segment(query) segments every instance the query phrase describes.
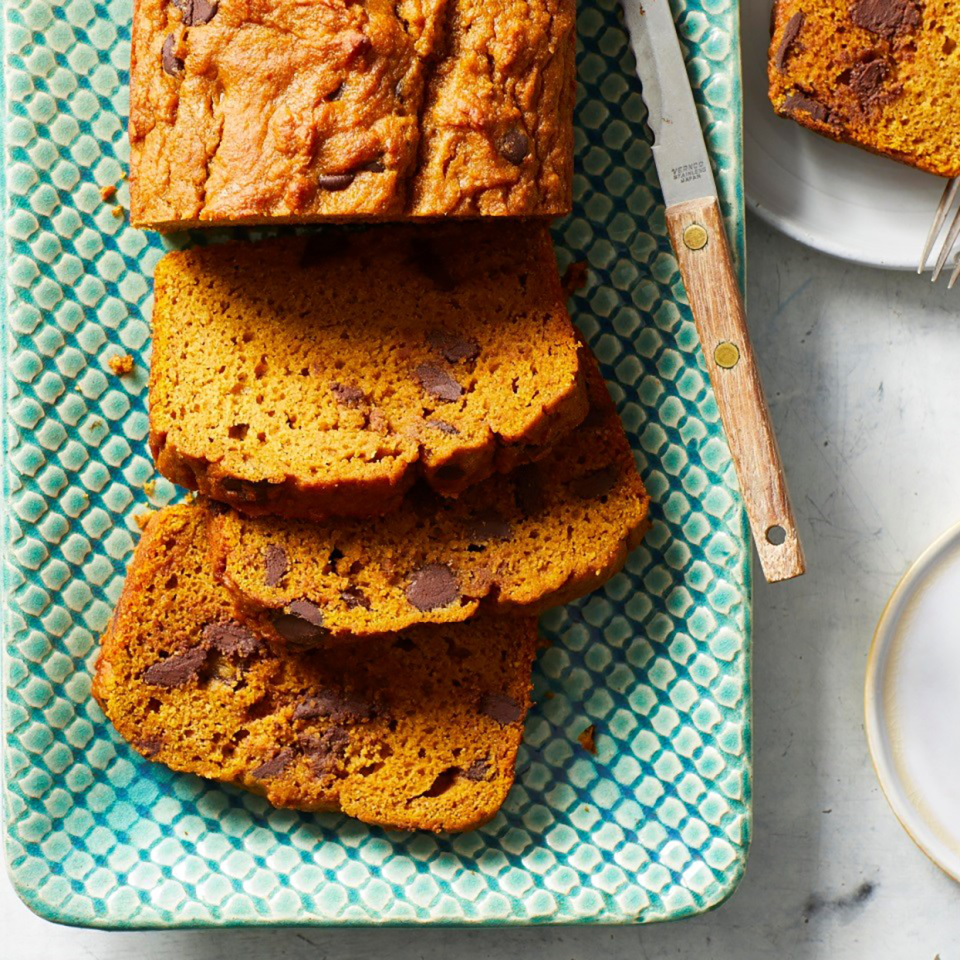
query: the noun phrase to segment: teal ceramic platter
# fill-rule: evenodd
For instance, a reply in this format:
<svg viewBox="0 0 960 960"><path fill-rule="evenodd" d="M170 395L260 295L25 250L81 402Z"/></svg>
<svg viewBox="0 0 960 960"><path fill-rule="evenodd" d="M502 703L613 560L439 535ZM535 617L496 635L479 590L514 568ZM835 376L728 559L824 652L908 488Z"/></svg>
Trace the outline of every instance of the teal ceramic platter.
<svg viewBox="0 0 960 960"><path fill-rule="evenodd" d="M575 212L555 228L561 263L588 259L591 281L573 300L574 317L600 357L653 499L653 530L606 589L542 620L551 645L541 652L515 787L499 815L483 829L461 836L402 835L336 817L273 810L260 798L151 765L119 739L89 696L91 668L138 534L136 515L177 498L177 490L155 475L146 445L151 273L165 246L157 236L132 229L111 208L128 202L126 187L105 204L98 187L119 182L127 161L126 125L131 0L3 0L4 169L3 516L3 701L6 859L15 888L31 909L57 922L128 929L267 924L492 924L648 922L686 917L715 907L733 892L743 872L750 832L750 559L746 519L675 261L669 248L640 95L616 0L583 0L579 13ZM738 13L734 0L689 0L675 10L734 245L742 263L743 243ZM134 375L112 376L107 358L124 352L135 356ZM595 726L596 755L579 746L577 735Z"/></svg>

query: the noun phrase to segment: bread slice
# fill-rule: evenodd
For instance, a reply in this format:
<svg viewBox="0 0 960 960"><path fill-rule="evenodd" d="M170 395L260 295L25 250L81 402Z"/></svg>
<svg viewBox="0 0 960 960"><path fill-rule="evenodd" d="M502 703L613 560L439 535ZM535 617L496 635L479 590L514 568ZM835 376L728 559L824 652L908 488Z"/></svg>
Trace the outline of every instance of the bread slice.
<svg viewBox="0 0 960 960"><path fill-rule="evenodd" d="M93 692L119 733L143 755L178 770L237 785L263 795L274 805L311 811L338 810L369 823L405 830L462 831L481 825L497 812L513 781L516 756L529 703L530 676L537 630L533 619L479 620L463 625L430 627L335 651L288 653L253 635L233 619L232 596L212 577L208 545L210 510L200 504L167 508L152 517L136 550L118 608L102 643Z"/></svg>
<svg viewBox="0 0 960 960"><path fill-rule="evenodd" d="M951 105L960 103L956 80L960 74L960 11L945 0L777 0L774 6L768 68L770 98L777 113L837 141L850 143L944 177L960 176L960 125L955 122Z"/></svg>
<svg viewBox="0 0 960 960"><path fill-rule="evenodd" d="M398 631L419 623L449 623L466 620L481 611L535 613L591 592L615 573L646 529L649 503L622 426L595 362L585 349L592 409L586 422L563 441L544 460L505 477L491 478L451 502L430 494L410 498L399 510L383 519L320 524L265 518L246 518L230 510L219 514L212 525L213 553L220 577L237 596L239 617L262 634L300 644L333 643Z"/></svg>
<svg viewBox="0 0 960 960"><path fill-rule="evenodd" d="M207 247L169 254L157 265L150 401L150 443L160 472L175 482L254 515L272 514L311 518L378 515L393 510L418 476L443 495L454 496L478 481L544 455L549 446L583 419L588 407L575 330L568 316L547 227L531 223L477 223L438 227L374 229L366 232Z"/></svg>

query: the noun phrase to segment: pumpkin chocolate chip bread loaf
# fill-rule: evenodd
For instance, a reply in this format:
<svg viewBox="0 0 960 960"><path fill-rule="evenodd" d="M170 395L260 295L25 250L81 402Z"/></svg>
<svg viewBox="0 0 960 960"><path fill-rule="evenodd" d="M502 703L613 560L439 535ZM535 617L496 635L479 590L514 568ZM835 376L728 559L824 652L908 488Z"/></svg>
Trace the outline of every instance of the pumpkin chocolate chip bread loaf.
<svg viewBox="0 0 960 960"><path fill-rule="evenodd" d="M836 140L847 142L945 177L960 176L960 126L953 120L958 101L957 80L960 75L960 9L946 0L777 0L773 11L772 34L768 68L770 99L779 114Z"/></svg>
<svg viewBox="0 0 960 960"><path fill-rule="evenodd" d="M383 514L395 508L418 475L443 495L455 495L479 480L544 455L551 444L583 419L588 405L576 331L568 316L547 229L539 223L478 222L464 225L379 228L349 235L286 238L255 244L231 244L168 254L156 268L149 440L160 472L175 482L256 515L269 514L314 518Z"/></svg>
<svg viewBox="0 0 960 960"><path fill-rule="evenodd" d="M211 527L216 569L238 600L237 616L259 633L300 645L331 643L392 632L418 623L463 621L484 609L497 612L534 613L583 595L600 586L616 572L647 527L648 502L624 431L595 362L589 356L592 409L587 422L558 444L547 458L503 478L491 478L450 502L434 495L410 496L398 510L383 519L317 524L264 517L251 520L229 510L217 515Z"/></svg>
<svg viewBox="0 0 960 960"><path fill-rule="evenodd" d="M320 0L135 0L131 66L131 215L134 225L166 230L213 225L452 216L556 216L570 212L572 184L575 10L573 0L369 0L363 3Z"/></svg>
<svg viewBox="0 0 960 960"><path fill-rule="evenodd" d="M313 811L338 810L369 823L394 828L460 832L481 825L496 813L510 788L529 699L531 665L537 640L533 619L475 621L454 626L433 626L334 651L288 653L257 637L234 619L232 598L211 574L208 541L209 510L201 505L170 507L152 517L138 546L118 608L103 640L93 692L117 730L143 755L178 770L234 784L264 795L273 805Z"/></svg>

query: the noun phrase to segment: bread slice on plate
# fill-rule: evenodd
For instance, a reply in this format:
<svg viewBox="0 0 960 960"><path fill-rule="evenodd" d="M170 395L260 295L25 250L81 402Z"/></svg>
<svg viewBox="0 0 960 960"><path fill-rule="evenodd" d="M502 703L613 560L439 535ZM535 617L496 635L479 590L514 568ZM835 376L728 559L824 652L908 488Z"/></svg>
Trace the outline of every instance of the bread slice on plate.
<svg viewBox="0 0 960 960"><path fill-rule="evenodd" d="M455 496L487 476L539 458L586 415L588 405L576 331L568 316L547 227L537 223L476 223L434 227L376 228L366 232L207 247L168 254L156 269L153 352L150 388L150 441L159 471L173 481L254 515L275 514L304 518L380 515L394 509L418 477L444 496Z"/></svg>
<svg viewBox="0 0 960 960"><path fill-rule="evenodd" d="M960 12L946 0L777 0L774 6L768 68L770 98L777 113L837 141L847 142L944 177L960 176L960 124L956 123L957 79L960 74Z"/></svg>
<svg viewBox="0 0 960 960"><path fill-rule="evenodd" d="M592 407L587 421L557 445L545 459L504 477L492 477L450 502L431 494L409 496L401 508L383 519L317 524L269 518L247 518L231 510L220 513L211 524L214 559L220 576L237 597L239 616L258 632L297 644L326 644L389 633L420 623L463 621L483 611L533 614L593 591L618 571L647 528L648 501L627 438L595 361L584 348Z"/></svg>
<svg viewBox="0 0 960 960"><path fill-rule="evenodd" d="M368 823L405 830L458 831L475 828L494 816L510 789L529 700L531 668L538 635L532 618L475 620L468 624L430 626L358 646L312 652L286 652L250 632L233 618L233 598L213 577L209 554L210 509L201 504L169 507L152 517L136 550L118 607L103 641L92 690L120 734L144 756L178 770L229 783L262 794L274 805L312 811L341 811Z"/></svg>

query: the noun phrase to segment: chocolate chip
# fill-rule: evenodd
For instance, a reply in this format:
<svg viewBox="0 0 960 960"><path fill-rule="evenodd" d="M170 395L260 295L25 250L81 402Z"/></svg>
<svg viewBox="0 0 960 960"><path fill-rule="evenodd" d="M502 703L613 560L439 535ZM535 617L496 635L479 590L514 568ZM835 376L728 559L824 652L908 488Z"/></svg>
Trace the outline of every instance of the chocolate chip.
<svg viewBox="0 0 960 960"><path fill-rule="evenodd" d="M169 35L164 41L161 52L161 62L163 71L170 76L177 77L183 74L184 68L184 61L176 56L174 52L176 45L175 36Z"/></svg>
<svg viewBox="0 0 960 960"><path fill-rule="evenodd" d="M849 71L849 86L865 111L871 111L897 98L902 92L902 86L898 84L884 85L891 72L891 64L882 58L857 64Z"/></svg>
<svg viewBox="0 0 960 960"><path fill-rule="evenodd" d="M479 346L474 340L463 337L455 333L436 329L430 331L427 336L427 341L430 347L441 354L448 362L453 363L461 361L471 361L477 358L480 352Z"/></svg>
<svg viewBox="0 0 960 960"><path fill-rule="evenodd" d="M426 426L448 435L459 435L459 430L453 425L443 420L437 418L433 418L425 421Z"/></svg>
<svg viewBox="0 0 960 960"><path fill-rule="evenodd" d="M150 666L142 675L142 680L147 684L169 688L181 686L197 676L206 663L209 653L208 649L202 646L197 646L183 653L173 655Z"/></svg>
<svg viewBox="0 0 960 960"><path fill-rule="evenodd" d="M507 725L518 721L523 713L519 704L511 698L500 694L490 694L483 697L480 703L480 712L490 717L502 725Z"/></svg>
<svg viewBox="0 0 960 960"><path fill-rule="evenodd" d="M456 282L448 270L435 244L428 240L418 240L413 242L413 262L422 273L441 291L450 291L456 287Z"/></svg>
<svg viewBox="0 0 960 960"><path fill-rule="evenodd" d="M274 615L272 622L277 633L290 644L309 645L318 643L326 636L323 613L317 605L305 599L294 600L284 611Z"/></svg>
<svg viewBox="0 0 960 960"><path fill-rule="evenodd" d="M367 610L371 610L371 604L367 597L357 588L352 587L341 591L340 595L341 599L349 609L361 608Z"/></svg>
<svg viewBox="0 0 960 960"><path fill-rule="evenodd" d="M483 542L491 540L509 540L512 533L511 525L502 516L499 512L492 508L480 512L472 519L469 525L469 535L472 540Z"/></svg>
<svg viewBox="0 0 960 960"><path fill-rule="evenodd" d="M861 101L867 100L874 96L880 88L889 72L889 65L883 60L875 60L870 62L857 64L851 71L849 84L853 91Z"/></svg>
<svg viewBox="0 0 960 960"><path fill-rule="evenodd" d="M265 571L264 582L267 587L275 587L280 584L288 572L289 568L288 556L284 548L276 544L267 544L264 553L264 563Z"/></svg>
<svg viewBox="0 0 960 960"><path fill-rule="evenodd" d="M322 612L316 604L304 599L299 599L292 602L288 608L289 612L316 627L323 627L324 623L324 617Z"/></svg>
<svg viewBox="0 0 960 960"><path fill-rule="evenodd" d="M266 481L245 481L232 477L227 477L222 480L222 487L233 499L245 502L260 502L268 499L270 484Z"/></svg>
<svg viewBox="0 0 960 960"><path fill-rule="evenodd" d="M260 640L250 631L235 621L228 621L208 624L204 627L202 633L203 640L224 655L234 655L244 657L249 657L261 651L262 647Z"/></svg>
<svg viewBox="0 0 960 960"><path fill-rule="evenodd" d="M539 467L535 464L529 464L520 467L514 473L514 481L515 497L517 505L527 516L534 516L542 511L545 504Z"/></svg>
<svg viewBox="0 0 960 960"><path fill-rule="evenodd" d="M783 72L786 59L803 25L804 17L803 12L798 12L791 17L786 26L774 58L774 63L777 70Z"/></svg>
<svg viewBox="0 0 960 960"><path fill-rule="evenodd" d="M888 39L899 33L911 30L919 26L922 20L921 10L915 0L856 0L851 7L850 16L855 25Z"/></svg>
<svg viewBox="0 0 960 960"><path fill-rule="evenodd" d="M448 566L440 564L429 564L422 567L412 575L405 591L408 601L420 611L427 611L448 606L459 598L460 592L456 576Z"/></svg>
<svg viewBox="0 0 960 960"><path fill-rule="evenodd" d="M816 122L834 124L838 123L838 118L828 110L826 106L815 99L799 94L792 94L784 100L783 109L789 112L801 111L808 113Z"/></svg>
<svg viewBox="0 0 960 960"><path fill-rule="evenodd" d="M484 760L474 760L470 766L462 771L464 778L474 781L482 781L487 779L491 768L488 762Z"/></svg>
<svg viewBox="0 0 960 960"><path fill-rule="evenodd" d="M302 752L310 759L313 771L319 778L332 772L345 755L350 742L350 735L348 730L341 726L335 725L329 728L320 736L305 734L301 735L298 739Z"/></svg>
<svg viewBox="0 0 960 960"><path fill-rule="evenodd" d="M157 755L162 747L163 743L163 739L157 735L143 738L134 741L133 745L138 752L146 758L151 759Z"/></svg>
<svg viewBox="0 0 960 960"><path fill-rule="evenodd" d="M592 472L577 478L570 483L570 488L574 495L582 499L598 499L610 492L616 484L619 473L615 467L609 466Z"/></svg>
<svg viewBox="0 0 960 960"><path fill-rule="evenodd" d="M337 192L348 188L353 182L355 178L355 173L343 173L339 174L320 174L317 179L317 184L320 189L332 192Z"/></svg>
<svg viewBox="0 0 960 960"><path fill-rule="evenodd" d="M283 748L273 757L264 762L252 771L251 775L255 778L260 780L273 778L281 774L287 767L293 759L293 751L289 748Z"/></svg>
<svg viewBox="0 0 960 960"><path fill-rule="evenodd" d="M194 26L206 24L213 18L217 11L217 7L208 0L171 0L182 13L182 20L185 26Z"/></svg>
<svg viewBox="0 0 960 960"><path fill-rule="evenodd" d="M463 390L459 383L444 370L430 364L421 364L416 367L415 373L418 380L425 391L437 399L448 402L458 399L462 395Z"/></svg>
<svg viewBox="0 0 960 960"><path fill-rule="evenodd" d="M330 389L336 400L339 405L352 408L358 407L366 401L366 394L356 385L333 382Z"/></svg>
<svg viewBox="0 0 960 960"><path fill-rule="evenodd" d="M376 715L376 709L373 703L361 698L343 694L331 689L321 689L315 695L304 698L294 709L293 718L305 720L327 717L334 723L357 723L370 720Z"/></svg>
<svg viewBox="0 0 960 960"><path fill-rule="evenodd" d="M529 151L529 140L526 134L518 127L514 127L504 135L499 144L500 155L510 163L519 166L527 156Z"/></svg>

